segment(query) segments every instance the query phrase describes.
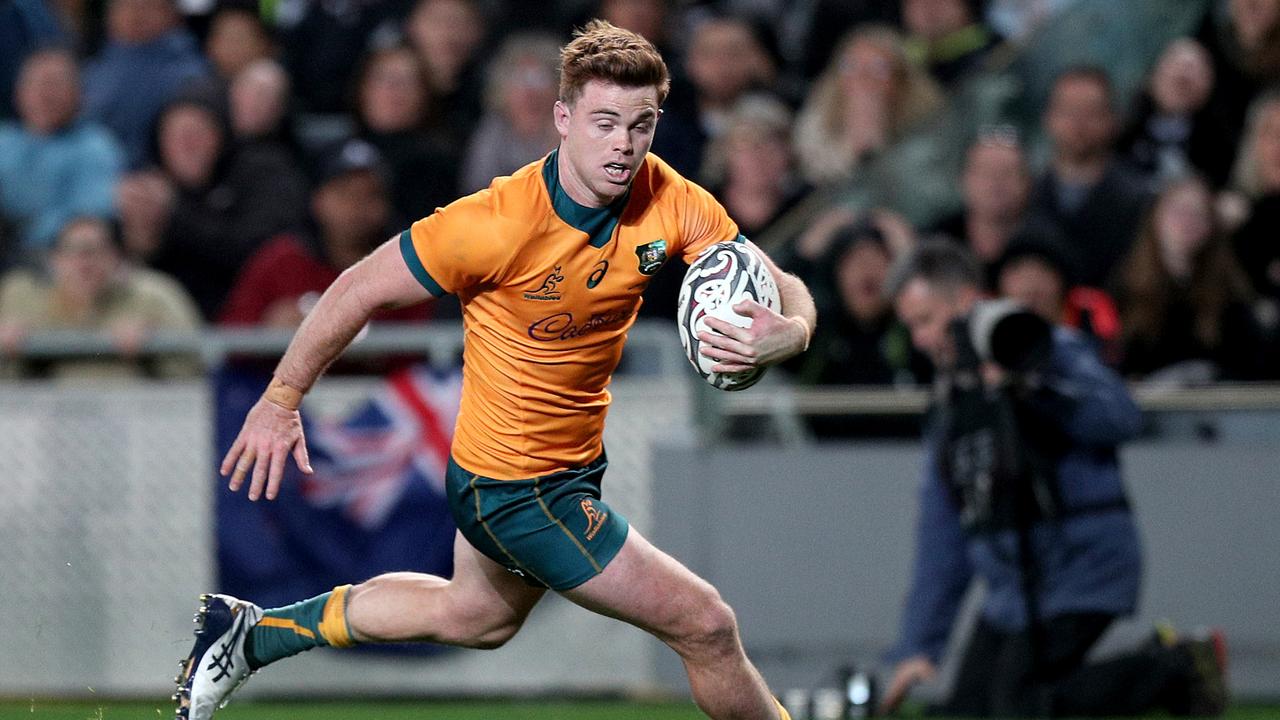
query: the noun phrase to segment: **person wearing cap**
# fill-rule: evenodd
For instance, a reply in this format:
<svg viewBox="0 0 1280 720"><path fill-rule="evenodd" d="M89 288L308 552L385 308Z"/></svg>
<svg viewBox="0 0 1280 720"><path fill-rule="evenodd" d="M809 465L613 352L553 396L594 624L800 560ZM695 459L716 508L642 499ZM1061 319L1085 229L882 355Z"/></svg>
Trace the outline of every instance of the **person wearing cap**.
<svg viewBox="0 0 1280 720"><path fill-rule="evenodd" d="M207 320L215 319L236 275L252 253L270 237L302 224L306 210L306 179L284 150L268 146L237 147L233 143L225 97L212 82L186 88L158 117L154 142L158 161L155 167L125 176L117 188L117 203L129 253L136 259L175 276L193 295Z"/></svg>
<svg viewBox="0 0 1280 720"><path fill-rule="evenodd" d="M249 258L233 285L217 321L223 325L255 325L295 329L326 288L345 270L373 250L387 235L391 212L385 161L372 144L352 138L328 150L319 162L316 182L310 196L308 223L304 229L275 236ZM426 321L431 305L417 305L378 313L374 321Z"/></svg>

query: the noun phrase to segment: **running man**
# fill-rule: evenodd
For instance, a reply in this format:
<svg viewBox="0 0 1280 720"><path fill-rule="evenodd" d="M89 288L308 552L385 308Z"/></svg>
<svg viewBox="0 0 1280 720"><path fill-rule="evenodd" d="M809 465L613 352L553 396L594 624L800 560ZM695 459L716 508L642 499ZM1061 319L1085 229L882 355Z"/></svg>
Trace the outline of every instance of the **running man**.
<svg viewBox="0 0 1280 720"><path fill-rule="evenodd" d="M202 595L202 627L177 679L178 718L207 720L252 671L313 647L411 641L496 649L512 637L549 587L583 608L631 623L661 639L682 657L697 706L714 719L789 720L742 649L733 612L711 585L648 542L600 498L601 479L607 465L601 434L610 396L606 389L648 281L669 255L691 260L713 243L746 240L713 197L648 152L669 86L668 70L653 45L634 33L594 20L563 49L560 94L552 112L562 140L550 155L422 219L338 277L304 321L220 467L235 492L248 481L248 499L275 499L288 456L310 473L298 407L303 396L377 309L421 302L454 292L463 305L465 342L463 390L447 480L448 498L457 526L452 580L417 573L390 573L282 608L267 609L224 595ZM781 293L783 314L746 300L734 309L753 320L746 330L711 319L702 351L729 372L771 365L804 351L815 325L814 303L803 283L768 261Z"/></svg>

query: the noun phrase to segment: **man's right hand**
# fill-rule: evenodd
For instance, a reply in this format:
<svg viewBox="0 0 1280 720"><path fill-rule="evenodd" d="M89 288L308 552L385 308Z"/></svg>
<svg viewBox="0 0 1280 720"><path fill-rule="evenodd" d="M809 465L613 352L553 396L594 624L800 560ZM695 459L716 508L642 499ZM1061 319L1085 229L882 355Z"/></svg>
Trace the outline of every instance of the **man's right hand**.
<svg viewBox="0 0 1280 720"><path fill-rule="evenodd" d="M287 457L291 452L299 468L308 475L313 472L309 462L300 414L297 410L290 410L263 397L259 399L248 414L241 430L222 462L220 470L222 476L232 475L228 487L233 493L239 490L247 474L252 470L252 478L247 497L254 502L265 492L266 499L271 500L277 496Z"/></svg>
<svg viewBox="0 0 1280 720"><path fill-rule="evenodd" d="M916 684L933 680L936 676L937 670L933 662L922 654L902 661L895 667L893 676L879 708L879 714L890 714L896 711L909 692Z"/></svg>

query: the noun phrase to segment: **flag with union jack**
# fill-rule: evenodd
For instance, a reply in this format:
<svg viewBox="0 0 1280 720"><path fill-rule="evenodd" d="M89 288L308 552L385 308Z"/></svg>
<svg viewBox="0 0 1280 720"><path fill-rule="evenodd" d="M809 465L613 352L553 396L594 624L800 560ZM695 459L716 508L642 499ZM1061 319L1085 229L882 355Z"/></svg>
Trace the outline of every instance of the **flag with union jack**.
<svg viewBox="0 0 1280 720"><path fill-rule="evenodd" d="M304 402L303 419L314 475L304 476L291 462L276 501L249 503L244 494L227 492L224 479L218 477L217 514L219 589L268 607L291 603L350 582L357 582L382 572L408 570L448 577L451 573L454 528L445 497L445 472L461 386L460 373L438 371L421 364L397 372L380 381L372 392L337 417L315 418ZM241 422L269 379L260 372L227 366L214 375L217 427L215 462L219 461L240 429Z"/></svg>

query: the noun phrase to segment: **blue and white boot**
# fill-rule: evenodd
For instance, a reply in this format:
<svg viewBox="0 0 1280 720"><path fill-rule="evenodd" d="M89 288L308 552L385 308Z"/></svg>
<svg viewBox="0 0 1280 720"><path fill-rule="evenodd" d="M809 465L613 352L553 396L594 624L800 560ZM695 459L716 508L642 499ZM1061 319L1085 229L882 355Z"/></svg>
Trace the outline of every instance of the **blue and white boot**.
<svg viewBox="0 0 1280 720"><path fill-rule="evenodd" d="M245 652L245 643L249 630L261 620L264 611L256 605L226 595L202 594L200 608L193 619L197 624L195 645L187 658L180 661L181 669L175 680L178 689L171 699L177 704L176 717L181 720L209 720L216 710L226 705L229 697L252 673Z"/></svg>

